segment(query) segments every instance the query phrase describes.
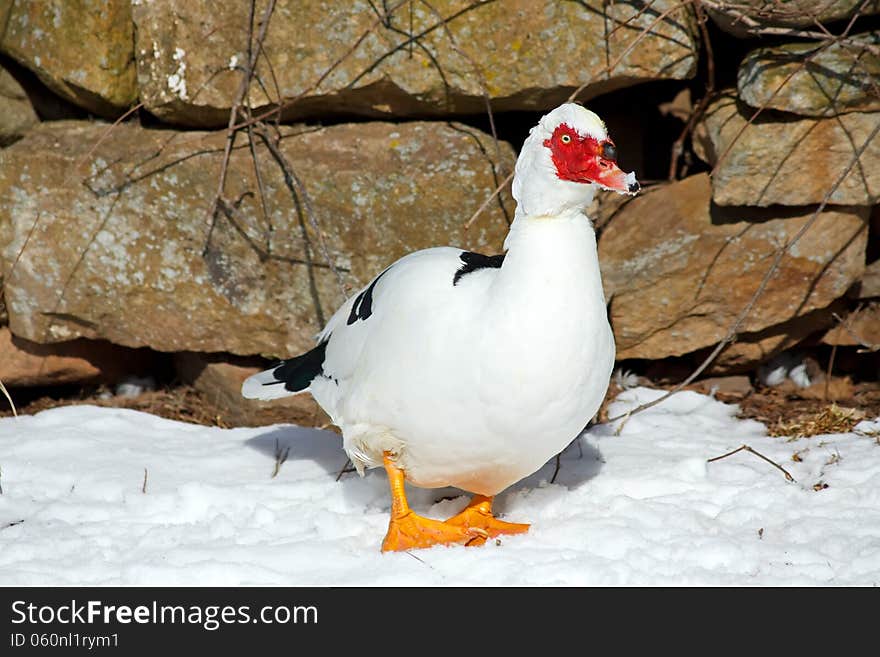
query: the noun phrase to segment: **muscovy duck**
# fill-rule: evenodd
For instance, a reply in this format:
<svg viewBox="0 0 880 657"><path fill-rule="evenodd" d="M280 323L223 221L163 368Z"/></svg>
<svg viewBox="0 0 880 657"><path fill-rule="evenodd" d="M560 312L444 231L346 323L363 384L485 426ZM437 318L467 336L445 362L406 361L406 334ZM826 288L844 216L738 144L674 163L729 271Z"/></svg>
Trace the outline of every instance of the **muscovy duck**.
<svg viewBox="0 0 880 657"><path fill-rule="evenodd" d="M365 468L385 466L392 494L391 518L382 551L427 547L437 544L481 545L488 537L526 532L530 525L503 521L492 516L492 497L533 472L566 447L596 413L606 392L615 358L615 344L607 316L593 226L584 212L598 188L633 195L640 188L633 173L624 173L616 163L616 150L600 117L580 105L567 103L546 114L528 135L517 161L512 191L518 207L501 255L487 256L449 246L412 252L389 266L340 307L317 338L317 347L246 379L241 392L247 398L270 399L309 391L342 431L344 448L361 475ZM462 512L444 522L420 516L411 511L404 493L404 480L421 487L455 486L475 495Z"/></svg>

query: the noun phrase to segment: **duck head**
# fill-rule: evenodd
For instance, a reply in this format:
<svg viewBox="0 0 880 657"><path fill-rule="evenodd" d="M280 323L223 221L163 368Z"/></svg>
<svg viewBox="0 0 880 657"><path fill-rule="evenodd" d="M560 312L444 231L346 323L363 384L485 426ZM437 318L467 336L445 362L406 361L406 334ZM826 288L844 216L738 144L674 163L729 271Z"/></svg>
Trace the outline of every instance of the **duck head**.
<svg viewBox="0 0 880 657"><path fill-rule="evenodd" d="M596 114L577 104L566 103L543 116L525 141L516 165L512 193L518 204L518 212L533 216L554 216L582 210L591 202L597 189L603 189L625 194L635 194L640 188L634 173L626 173L618 167L616 148L603 122Z"/></svg>

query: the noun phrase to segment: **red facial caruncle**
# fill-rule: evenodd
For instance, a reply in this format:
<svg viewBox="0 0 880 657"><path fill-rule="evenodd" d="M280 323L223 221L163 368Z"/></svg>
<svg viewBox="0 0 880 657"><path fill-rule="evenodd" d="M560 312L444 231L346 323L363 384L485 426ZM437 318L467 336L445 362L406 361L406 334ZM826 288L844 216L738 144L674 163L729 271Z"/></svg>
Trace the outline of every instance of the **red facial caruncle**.
<svg viewBox="0 0 880 657"><path fill-rule="evenodd" d="M579 183L595 183L606 189L627 193L635 193L639 187L633 176L627 174L619 168L616 162L616 149L613 143L607 139L601 142L593 137L581 135L567 124L561 123L554 131L551 137L542 143L551 151L551 157L556 170L557 177L563 180Z"/></svg>

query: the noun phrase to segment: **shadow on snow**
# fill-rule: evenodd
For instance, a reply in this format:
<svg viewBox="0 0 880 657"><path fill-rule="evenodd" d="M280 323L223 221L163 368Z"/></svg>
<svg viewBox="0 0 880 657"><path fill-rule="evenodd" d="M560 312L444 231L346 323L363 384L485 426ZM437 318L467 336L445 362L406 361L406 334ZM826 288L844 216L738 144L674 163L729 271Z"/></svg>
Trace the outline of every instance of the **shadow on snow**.
<svg viewBox="0 0 880 657"><path fill-rule="evenodd" d="M268 461L275 461L277 453L289 450L286 463L309 460L319 465L327 474L328 480L334 481L346 464L346 456L341 447L341 437L332 431L292 426L283 426L272 428L246 442L248 446L265 455ZM582 435L561 452L559 469L553 484L570 489L578 488L598 474L604 462L600 451ZM347 502L385 511L391 508L386 475L379 468L369 470L363 478L352 472L343 474L336 484L342 487L343 495ZM418 513L430 515L429 510L436 504L445 500L454 501L444 506L443 513L455 513L467 503L471 493L455 488L424 489L408 485L407 492L409 503ZM508 506L508 500L518 493L548 485L556 471L556 458L553 457L537 471L513 485L496 497L495 511L503 516ZM601 432L607 427L599 426L592 429L595 434Z"/></svg>

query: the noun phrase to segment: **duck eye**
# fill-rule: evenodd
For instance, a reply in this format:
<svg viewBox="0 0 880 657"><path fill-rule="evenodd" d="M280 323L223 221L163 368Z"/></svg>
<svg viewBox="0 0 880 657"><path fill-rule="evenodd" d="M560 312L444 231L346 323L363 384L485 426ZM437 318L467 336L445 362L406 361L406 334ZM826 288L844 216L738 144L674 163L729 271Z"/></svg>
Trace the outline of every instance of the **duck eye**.
<svg viewBox="0 0 880 657"><path fill-rule="evenodd" d="M567 134L563 134L560 139L562 143L567 144L571 142L571 136Z"/></svg>
<svg viewBox="0 0 880 657"><path fill-rule="evenodd" d="M615 161L616 159L616 149L614 145L610 142L604 142L601 146L601 157L608 160Z"/></svg>

